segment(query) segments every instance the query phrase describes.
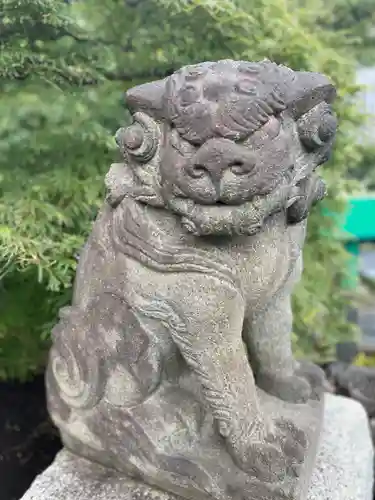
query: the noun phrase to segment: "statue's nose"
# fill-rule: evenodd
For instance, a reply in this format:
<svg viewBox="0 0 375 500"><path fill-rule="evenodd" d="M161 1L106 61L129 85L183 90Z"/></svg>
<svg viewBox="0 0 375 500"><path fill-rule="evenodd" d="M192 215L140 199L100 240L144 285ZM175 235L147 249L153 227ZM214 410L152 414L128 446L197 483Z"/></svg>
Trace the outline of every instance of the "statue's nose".
<svg viewBox="0 0 375 500"><path fill-rule="evenodd" d="M236 170L244 169L248 171L254 167L254 157L246 148L227 139L210 139L198 150L192 159L190 166L190 176L198 178L208 173L213 183L219 187L223 173L231 167L236 173Z"/></svg>
<svg viewBox="0 0 375 500"><path fill-rule="evenodd" d="M227 166L228 148L229 150L231 141L216 139L211 139L201 146L192 159L190 170L191 176L197 178L208 174L214 183L219 183L223 171Z"/></svg>

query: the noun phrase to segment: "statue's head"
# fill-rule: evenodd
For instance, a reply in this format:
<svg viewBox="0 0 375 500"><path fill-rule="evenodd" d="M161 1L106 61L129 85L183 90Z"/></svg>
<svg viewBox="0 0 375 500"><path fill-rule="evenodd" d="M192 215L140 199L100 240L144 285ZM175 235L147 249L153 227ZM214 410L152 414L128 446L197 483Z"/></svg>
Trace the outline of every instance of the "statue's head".
<svg viewBox="0 0 375 500"><path fill-rule="evenodd" d="M311 184L316 168L327 160L333 144L337 123L331 104L335 96L335 89L328 79L320 74L294 71L267 61L257 63L225 61L209 62L185 67L163 80L140 85L127 92L127 103L134 120L133 124L117 132L117 142L124 156L133 187L133 196L143 202L165 207L184 217L193 217L193 207L217 207L216 210L230 210L260 200L281 189L285 198L285 210L290 210L290 222L297 222L307 216L309 205L323 196L324 190L318 180ZM120 198L127 188L118 189L114 197Z"/></svg>

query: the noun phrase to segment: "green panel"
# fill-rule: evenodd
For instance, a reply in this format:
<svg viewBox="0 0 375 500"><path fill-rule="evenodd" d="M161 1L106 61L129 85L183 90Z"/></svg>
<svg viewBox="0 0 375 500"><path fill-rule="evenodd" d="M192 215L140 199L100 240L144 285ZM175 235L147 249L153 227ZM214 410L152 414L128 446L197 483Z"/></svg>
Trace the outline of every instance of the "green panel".
<svg viewBox="0 0 375 500"><path fill-rule="evenodd" d="M343 229L346 233L350 233L354 239L365 241L375 240L375 196L369 196L367 197L358 197L349 199L348 204L348 208L346 218ZM349 234L345 235L350 238Z"/></svg>
<svg viewBox="0 0 375 500"><path fill-rule="evenodd" d="M348 262L348 277L341 285L347 289L355 289L359 282L359 259L361 242L366 241L375 241L375 195L371 196L366 196L349 198L346 213L338 237L340 234L346 249L350 255ZM340 215L332 213L330 217L336 217L339 225L342 220Z"/></svg>

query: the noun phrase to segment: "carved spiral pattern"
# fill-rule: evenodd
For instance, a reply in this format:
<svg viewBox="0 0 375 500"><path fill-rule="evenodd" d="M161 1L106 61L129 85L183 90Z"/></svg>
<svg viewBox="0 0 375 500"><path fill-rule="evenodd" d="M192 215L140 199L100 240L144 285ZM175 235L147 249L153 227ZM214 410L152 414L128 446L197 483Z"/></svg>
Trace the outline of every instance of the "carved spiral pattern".
<svg viewBox="0 0 375 500"><path fill-rule="evenodd" d="M106 378L103 372L103 363L98 352L82 352L80 345L84 345L86 351L90 351L86 341L77 342L77 336L82 334L84 330L79 328L80 323L71 326L63 321L55 328L54 333L56 341L51 351L50 358L50 369L54 378L60 398L70 407L80 409L92 407L96 405L104 394L104 386ZM69 341L63 338L69 333Z"/></svg>
<svg viewBox="0 0 375 500"><path fill-rule="evenodd" d="M134 123L126 128L120 128L115 135L115 139L120 149L124 155L134 159L141 163L146 163L152 159L156 152L160 133L156 122L149 116L141 112L138 112L133 115Z"/></svg>
<svg viewBox="0 0 375 500"><path fill-rule="evenodd" d="M92 377L90 381L84 380L82 369L73 355L70 349L66 347L66 351L65 356L56 352L52 354L53 358L51 362L51 368L60 390L60 395L66 404L74 408L86 408L94 405L100 400L100 395L98 390L99 380L99 372L97 363L92 363L90 372Z"/></svg>
<svg viewBox="0 0 375 500"><path fill-rule="evenodd" d="M324 102L313 108L299 119L297 123L299 136L302 143L308 151L313 151L323 147L324 145L329 143L334 139L337 128L337 120L336 116L329 105Z"/></svg>

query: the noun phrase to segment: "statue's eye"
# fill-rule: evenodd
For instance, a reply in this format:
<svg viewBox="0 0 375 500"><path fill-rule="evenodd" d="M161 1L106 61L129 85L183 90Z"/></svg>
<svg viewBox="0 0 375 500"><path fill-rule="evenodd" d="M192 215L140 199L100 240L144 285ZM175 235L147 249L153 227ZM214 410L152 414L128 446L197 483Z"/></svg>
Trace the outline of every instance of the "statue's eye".
<svg viewBox="0 0 375 500"><path fill-rule="evenodd" d="M134 116L134 123L128 127L119 129L116 134L115 139L121 151L131 157L142 163L149 161L154 155L156 151L158 142L158 134L159 132L156 123L149 117L141 113L136 113Z"/></svg>
<svg viewBox="0 0 375 500"><path fill-rule="evenodd" d="M232 161L228 164L229 169L234 175L239 176L247 174L253 171L256 165L256 157L251 151L246 151L246 154L242 155L238 158L234 157Z"/></svg>
<svg viewBox="0 0 375 500"><path fill-rule="evenodd" d="M238 176L246 174L248 171L248 169L246 169L243 161L239 160L237 161L233 161L230 165L230 169L233 174Z"/></svg>
<svg viewBox="0 0 375 500"><path fill-rule="evenodd" d="M189 174L192 178L197 179L199 179L203 177L207 174L207 169L202 165L198 164L194 164L189 170Z"/></svg>
<svg viewBox="0 0 375 500"><path fill-rule="evenodd" d="M302 143L308 151L313 151L320 148L326 144L332 141L336 133L337 127L337 119L330 107L326 105L325 107L318 106L301 117L298 122L298 131L300 139Z"/></svg>
<svg viewBox="0 0 375 500"><path fill-rule="evenodd" d="M247 79L243 79L245 80L240 81L235 85L235 89L238 93L243 94L250 96L256 96L257 94L257 90L256 85L255 85L253 80Z"/></svg>
<svg viewBox="0 0 375 500"><path fill-rule="evenodd" d="M188 106L198 101L200 95L198 90L192 85L186 85L181 89L180 94L180 102L181 106Z"/></svg>

